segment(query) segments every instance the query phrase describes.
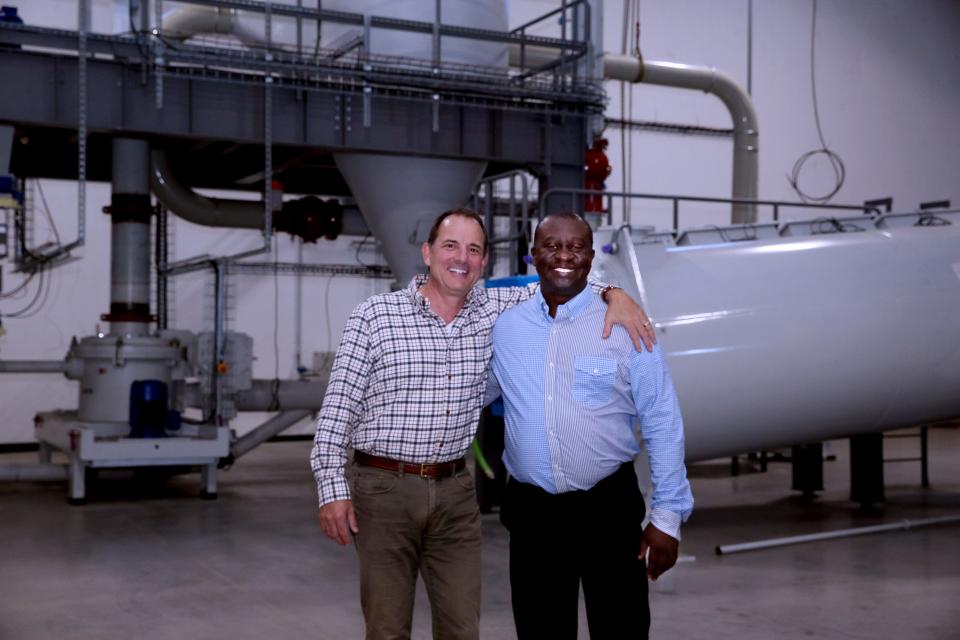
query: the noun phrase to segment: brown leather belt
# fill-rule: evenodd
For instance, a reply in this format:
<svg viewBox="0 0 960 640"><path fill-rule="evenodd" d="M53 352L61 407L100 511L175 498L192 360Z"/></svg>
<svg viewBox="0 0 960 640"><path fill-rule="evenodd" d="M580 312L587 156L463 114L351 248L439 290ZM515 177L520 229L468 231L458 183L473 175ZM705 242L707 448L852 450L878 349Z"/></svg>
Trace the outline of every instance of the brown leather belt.
<svg viewBox="0 0 960 640"><path fill-rule="evenodd" d="M452 476L464 468L466 463L463 457L452 461L441 463L410 463L373 455L360 451L354 451L354 461L359 465L412 474L425 478L443 478Z"/></svg>

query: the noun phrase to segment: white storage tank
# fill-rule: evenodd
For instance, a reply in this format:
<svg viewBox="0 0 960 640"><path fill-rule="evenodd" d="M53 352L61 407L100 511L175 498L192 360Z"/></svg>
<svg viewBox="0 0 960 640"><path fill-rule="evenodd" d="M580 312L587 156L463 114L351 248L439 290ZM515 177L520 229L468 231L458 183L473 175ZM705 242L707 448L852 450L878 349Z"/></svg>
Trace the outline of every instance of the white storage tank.
<svg viewBox="0 0 960 640"><path fill-rule="evenodd" d="M676 385L685 422L688 461L926 423L960 415L960 215L952 225L876 229L865 219L864 231L684 246L644 243L640 234L619 233L619 253L611 256L600 251L614 232L598 233L595 275L624 283L632 294L640 296L655 324Z"/></svg>

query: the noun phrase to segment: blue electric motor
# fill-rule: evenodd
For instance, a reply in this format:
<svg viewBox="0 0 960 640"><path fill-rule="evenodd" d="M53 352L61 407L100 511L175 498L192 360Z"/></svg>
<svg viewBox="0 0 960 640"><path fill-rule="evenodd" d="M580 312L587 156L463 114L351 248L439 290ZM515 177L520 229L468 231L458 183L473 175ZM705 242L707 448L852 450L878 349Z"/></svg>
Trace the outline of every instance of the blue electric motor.
<svg viewBox="0 0 960 640"><path fill-rule="evenodd" d="M129 412L130 438L157 438L166 437L166 429L180 427L171 423L173 419L179 418L179 414L168 410L168 391L167 386L163 381L155 380L138 380L131 383Z"/></svg>

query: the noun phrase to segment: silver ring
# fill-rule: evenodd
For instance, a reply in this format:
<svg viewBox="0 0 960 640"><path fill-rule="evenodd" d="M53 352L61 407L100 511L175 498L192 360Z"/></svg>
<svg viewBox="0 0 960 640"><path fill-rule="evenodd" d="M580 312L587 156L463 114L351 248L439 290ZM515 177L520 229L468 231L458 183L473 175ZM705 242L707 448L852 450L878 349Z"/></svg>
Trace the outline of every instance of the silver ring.
<svg viewBox="0 0 960 640"><path fill-rule="evenodd" d="M651 322L648 320L647 322L643 323L642 327L646 328L651 326Z"/></svg>

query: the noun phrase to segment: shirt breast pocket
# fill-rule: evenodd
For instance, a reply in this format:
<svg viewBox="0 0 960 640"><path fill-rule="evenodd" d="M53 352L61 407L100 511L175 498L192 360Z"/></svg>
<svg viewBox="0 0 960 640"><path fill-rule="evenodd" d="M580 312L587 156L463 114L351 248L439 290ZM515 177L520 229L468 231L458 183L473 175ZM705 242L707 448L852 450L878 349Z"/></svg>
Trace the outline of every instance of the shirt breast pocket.
<svg viewBox="0 0 960 640"><path fill-rule="evenodd" d="M607 358L582 356L575 359L574 368L573 394L575 400L584 404L589 407L598 407L608 402L614 385L617 366L616 360Z"/></svg>

